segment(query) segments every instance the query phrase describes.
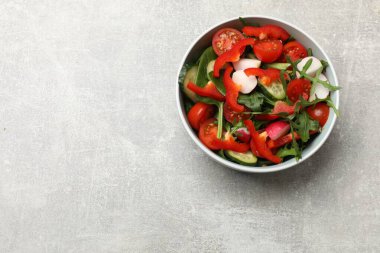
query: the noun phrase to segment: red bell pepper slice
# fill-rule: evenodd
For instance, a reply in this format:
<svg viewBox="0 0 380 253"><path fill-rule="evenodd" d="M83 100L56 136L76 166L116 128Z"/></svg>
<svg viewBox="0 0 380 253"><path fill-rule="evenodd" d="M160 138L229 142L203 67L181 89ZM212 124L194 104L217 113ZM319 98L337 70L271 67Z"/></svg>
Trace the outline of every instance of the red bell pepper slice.
<svg viewBox="0 0 380 253"><path fill-rule="evenodd" d="M257 152L259 155L268 160L271 161L276 164L281 163L282 159L279 157L273 154L269 148L267 147L266 140L260 136L256 130L252 121L250 120L245 120L244 123L247 128L249 131L252 137L253 145L253 149L251 144L251 148L253 153Z"/></svg>
<svg viewBox="0 0 380 253"><path fill-rule="evenodd" d="M280 39L283 41L287 40L290 36L290 35L286 30L281 27L274 25L267 25L260 27L246 26L242 29L243 33L249 36L253 36L257 37L261 40L266 39Z"/></svg>
<svg viewBox="0 0 380 253"><path fill-rule="evenodd" d="M197 95L205 97L209 97L218 101L224 101L225 99L225 98L217 89L214 83L210 81L210 82L207 83L205 87L200 87L191 82L188 83L187 86L190 90L197 94Z"/></svg>
<svg viewBox="0 0 380 253"><path fill-rule="evenodd" d="M229 65L228 65L224 73L223 80L226 90L226 102L230 107L232 110L239 113L244 111L244 106L237 103L237 101L240 89L240 85L235 84L230 76L233 70L233 68Z"/></svg>
<svg viewBox="0 0 380 253"><path fill-rule="evenodd" d="M253 46L255 43L255 39L251 38L246 38L248 39L243 39L236 43L232 48L232 49L224 53L217 58L214 65L214 70L213 75L218 78L220 75L220 69L228 62L235 62L239 60L243 50L242 49L248 45L249 45Z"/></svg>
<svg viewBox="0 0 380 253"><path fill-rule="evenodd" d="M223 150L229 150L241 153L243 153L247 152L250 148L250 147L248 144L244 143L239 143L235 141L231 134L227 133L225 135L225 139L223 140L219 139L215 139L210 143L213 145Z"/></svg>
<svg viewBox="0 0 380 253"><path fill-rule="evenodd" d="M280 70L272 68L267 69L253 68L249 68L245 70L244 71L247 76L250 76L252 75L260 77L259 78L261 83L268 86L269 85L273 82L280 79Z"/></svg>
<svg viewBox="0 0 380 253"><path fill-rule="evenodd" d="M267 144L268 148L272 149L274 148L278 148L283 146L292 142L293 138L291 133L288 134L281 137L276 140L268 140ZM293 132L295 140L299 140L300 138L300 137L295 131Z"/></svg>

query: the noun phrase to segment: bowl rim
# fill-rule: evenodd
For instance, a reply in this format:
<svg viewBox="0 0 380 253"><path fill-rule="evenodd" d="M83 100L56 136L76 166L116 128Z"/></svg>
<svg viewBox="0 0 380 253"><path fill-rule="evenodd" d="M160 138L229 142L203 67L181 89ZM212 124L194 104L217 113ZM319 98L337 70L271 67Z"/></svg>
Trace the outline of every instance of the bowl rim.
<svg viewBox="0 0 380 253"><path fill-rule="evenodd" d="M297 30L309 39L321 52L326 58L325 60L329 63L329 67L331 71L336 86L338 86L338 79L332 63L329 57L321 46L307 33L301 28L281 19L264 15L246 15L227 19L212 26L198 36L191 44L182 58L176 78L176 102L178 111L183 125L190 136L199 148L215 161L225 166L238 171L250 173L266 173L284 170L300 164L317 152L326 141L330 135L336 123L337 116L334 112L333 115L332 122L329 128L323 130L327 132L324 137L316 144L310 152L297 162L294 158L290 159L291 163L284 164L282 163L265 167L254 167L237 164L222 158L206 147L204 146L188 124L182 110L181 101L181 90L178 84L178 78L183 65L190 52L200 39L212 30L229 22L238 20L240 17L245 18L257 18L273 20L291 27ZM335 91L336 97L335 107L339 110L339 90Z"/></svg>

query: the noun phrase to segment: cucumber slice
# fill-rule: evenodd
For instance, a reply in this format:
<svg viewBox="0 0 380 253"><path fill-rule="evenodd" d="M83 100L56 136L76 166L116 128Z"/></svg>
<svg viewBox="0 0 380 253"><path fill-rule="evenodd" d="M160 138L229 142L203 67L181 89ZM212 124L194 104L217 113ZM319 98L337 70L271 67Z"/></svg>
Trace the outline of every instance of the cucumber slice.
<svg viewBox="0 0 380 253"><path fill-rule="evenodd" d="M191 82L195 83L196 76L198 71L198 66L192 66L186 73L184 79L183 91L193 102L197 102L198 100L197 96L194 92L187 88L187 84L191 81Z"/></svg>
<svg viewBox="0 0 380 253"><path fill-rule="evenodd" d="M281 70L285 70L292 64L286 63L269 63L271 64L266 64L265 63L264 68L272 68Z"/></svg>
<svg viewBox="0 0 380 253"><path fill-rule="evenodd" d="M254 154L250 151L245 152L247 153L242 153L236 152L229 150L227 150L224 152L227 157L233 161L244 165L252 165L256 164L257 160L257 157L253 155Z"/></svg>
<svg viewBox="0 0 380 253"><path fill-rule="evenodd" d="M286 95L282 84L280 80L274 82L270 85L269 86L261 84L259 80L259 84L263 92L264 93L272 98L277 100L281 100L285 98Z"/></svg>

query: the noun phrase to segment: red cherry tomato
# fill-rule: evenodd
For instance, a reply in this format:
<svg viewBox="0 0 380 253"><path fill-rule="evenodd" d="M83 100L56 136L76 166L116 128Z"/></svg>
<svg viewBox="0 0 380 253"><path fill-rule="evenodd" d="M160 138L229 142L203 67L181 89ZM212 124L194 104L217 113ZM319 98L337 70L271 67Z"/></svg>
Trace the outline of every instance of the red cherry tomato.
<svg viewBox="0 0 380 253"><path fill-rule="evenodd" d="M288 85L287 90L286 92L289 99L294 103L298 100L301 95L305 100L308 100L310 94L311 84L309 80L305 79L293 79Z"/></svg>
<svg viewBox="0 0 380 253"><path fill-rule="evenodd" d="M305 58L308 54L306 48L300 43L296 41L291 41L284 45L283 49L284 61L286 61L286 56L289 56L292 61L295 61L299 59Z"/></svg>
<svg viewBox="0 0 380 253"><path fill-rule="evenodd" d="M307 112L311 118L319 122L320 126L322 126L323 127L327 121L329 116L329 108L326 103L322 102L320 102L315 105L316 106L311 106L306 109Z"/></svg>
<svg viewBox="0 0 380 253"><path fill-rule="evenodd" d="M238 112L233 111L233 110L226 102L223 107L223 114L226 120L231 123L236 123L242 120L245 120L250 118L250 114L244 113L245 112L250 112L250 110L246 108L245 109L244 111L240 113Z"/></svg>
<svg viewBox="0 0 380 253"><path fill-rule="evenodd" d="M257 58L263 62L268 63L274 62L275 61L281 56L282 52L283 46L280 40L261 40L263 41L258 41L254 46L254 52Z"/></svg>
<svg viewBox="0 0 380 253"><path fill-rule="evenodd" d="M200 126L199 132L198 136L202 143L212 150L216 150L220 149L219 145L215 141L217 140L217 136L218 126L216 122L217 120L214 118L210 118L202 123Z"/></svg>
<svg viewBox="0 0 380 253"><path fill-rule="evenodd" d="M231 50L232 48L236 43L244 38L243 34L239 31L235 29L231 28L223 28L215 33L212 40L212 45L214 50L217 55L220 55L227 51Z"/></svg>
<svg viewBox="0 0 380 253"><path fill-rule="evenodd" d="M215 114L215 110L214 106L210 105L200 102L198 102L192 107L188 113L188 119L190 124L194 129L198 130L200 126L200 124L211 117Z"/></svg>

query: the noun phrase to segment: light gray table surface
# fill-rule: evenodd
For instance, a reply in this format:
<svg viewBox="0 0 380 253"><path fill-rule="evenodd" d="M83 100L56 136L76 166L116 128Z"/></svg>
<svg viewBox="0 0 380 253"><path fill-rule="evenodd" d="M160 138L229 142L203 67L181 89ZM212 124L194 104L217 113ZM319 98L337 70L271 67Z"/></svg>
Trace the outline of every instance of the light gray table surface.
<svg viewBox="0 0 380 253"><path fill-rule="evenodd" d="M50 1L46 0L16 1L2 0L0 7L0 252L380 252L380 112L380 61L380 1L269 1L134 1ZM175 102L176 74L182 57L193 40L209 27L228 18L250 14L268 15L281 18L302 28L315 38L331 57L343 89L341 95L341 117L325 145L308 161L284 172L262 175L244 174L227 169L209 159L192 141L181 124Z"/></svg>

